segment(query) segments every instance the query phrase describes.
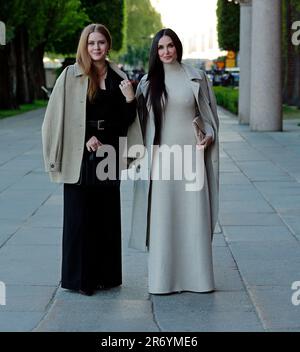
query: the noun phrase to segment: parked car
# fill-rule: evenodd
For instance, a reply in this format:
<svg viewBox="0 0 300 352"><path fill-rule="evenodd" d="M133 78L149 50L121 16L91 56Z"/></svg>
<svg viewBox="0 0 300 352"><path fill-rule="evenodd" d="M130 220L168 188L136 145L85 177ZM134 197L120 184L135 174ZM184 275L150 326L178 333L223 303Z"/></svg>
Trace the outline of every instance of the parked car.
<svg viewBox="0 0 300 352"><path fill-rule="evenodd" d="M226 68L222 76L222 85L225 86L235 86L233 87L239 86L240 68L238 67L235 67L231 68Z"/></svg>
<svg viewBox="0 0 300 352"><path fill-rule="evenodd" d="M221 70L213 69L215 70L210 70L206 71L208 77L214 86L221 85L222 81L222 79L223 71Z"/></svg>

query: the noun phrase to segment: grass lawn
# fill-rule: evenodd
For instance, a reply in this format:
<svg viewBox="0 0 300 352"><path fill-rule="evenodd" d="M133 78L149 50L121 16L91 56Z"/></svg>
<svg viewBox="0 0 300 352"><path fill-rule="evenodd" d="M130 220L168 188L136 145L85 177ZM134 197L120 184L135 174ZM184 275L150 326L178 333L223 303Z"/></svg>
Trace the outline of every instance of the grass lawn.
<svg viewBox="0 0 300 352"><path fill-rule="evenodd" d="M300 109L294 106L289 106L284 104L283 107L283 119L300 119Z"/></svg>
<svg viewBox="0 0 300 352"><path fill-rule="evenodd" d="M219 105L223 107L228 110L234 114L238 115L238 96L239 92L238 89L231 87L214 86L213 88L216 98L218 106Z"/></svg>
<svg viewBox="0 0 300 352"><path fill-rule="evenodd" d="M239 92L238 89L235 89L231 87L214 86L213 88L215 93L218 105L222 106L226 109L237 115L238 113L238 96ZM300 110L299 108L295 106L291 106L284 104L283 105L283 119L300 119Z"/></svg>
<svg viewBox="0 0 300 352"><path fill-rule="evenodd" d="M31 104L26 104L22 105L21 104L19 109L11 110L0 110L0 119L8 117L17 115L33 110L45 107L47 104L48 100L36 100L35 102Z"/></svg>

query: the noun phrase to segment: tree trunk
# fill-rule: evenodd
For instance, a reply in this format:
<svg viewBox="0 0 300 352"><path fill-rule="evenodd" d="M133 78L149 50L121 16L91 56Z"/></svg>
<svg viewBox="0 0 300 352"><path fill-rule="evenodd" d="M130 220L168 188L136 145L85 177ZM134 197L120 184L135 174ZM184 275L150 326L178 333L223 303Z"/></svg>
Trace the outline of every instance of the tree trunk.
<svg viewBox="0 0 300 352"><path fill-rule="evenodd" d="M19 107L17 96L18 79L17 78L17 65L16 48L15 43L13 40L10 44L9 56L9 60L8 64L9 68L10 88L10 93L12 102L14 107L17 108Z"/></svg>
<svg viewBox="0 0 300 352"><path fill-rule="evenodd" d="M297 47L292 44L291 39L291 30L292 24L297 16L297 13L294 2L288 0L286 3L286 35L285 42L286 40L285 60L284 75L283 98L283 102L289 105L294 105L298 106L300 104L299 89L300 82L299 78L300 70L300 59Z"/></svg>
<svg viewBox="0 0 300 352"><path fill-rule="evenodd" d="M295 49L291 42L290 35L290 30L292 23L292 4L287 0L286 9L286 36L285 41L286 39L286 53L284 85L283 94L283 102L291 106L293 101L294 81L296 67L295 54Z"/></svg>
<svg viewBox="0 0 300 352"><path fill-rule="evenodd" d="M3 47L0 47L0 68L1 72L0 77L0 108L2 109L6 109L10 108L9 89L9 84L7 56L8 55L7 50L7 46Z"/></svg>
<svg viewBox="0 0 300 352"><path fill-rule="evenodd" d="M292 66L293 64L294 70L293 75L290 76L290 80L292 88L293 88L291 94L289 98L290 105L299 106L300 104L299 100L300 100L299 94L300 94L299 86L300 84L300 62L299 47L292 44L290 38L289 42L292 47L293 61ZM291 12L291 20L289 24L289 29L291 29L292 23L297 20L298 20L298 16L300 15L298 8L295 1L291 1L291 5L292 4L290 8Z"/></svg>
<svg viewBox="0 0 300 352"><path fill-rule="evenodd" d="M44 54L44 50L45 44L41 44L29 52L30 57L29 66L29 73L32 89L33 87L33 93L34 99L45 99L45 94L41 88L42 86L46 86L45 73L43 60Z"/></svg>
<svg viewBox="0 0 300 352"><path fill-rule="evenodd" d="M28 52L28 35L25 27L20 27L17 33L16 38L16 52L18 60L18 99L19 103L33 103L33 93L30 89L28 66L27 56L28 57L27 50Z"/></svg>
<svg viewBox="0 0 300 352"><path fill-rule="evenodd" d="M298 71L296 78L295 76L296 84L297 86L295 88L295 104L300 110L300 76L299 78L300 72L300 51L298 50L296 50L296 56Z"/></svg>
<svg viewBox="0 0 300 352"><path fill-rule="evenodd" d="M5 47L0 49L0 66L1 70L0 81L0 109L17 109L18 107L16 92L17 83L16 66L16 62L14 52L14 44L10 41Z"/></svg>
<svg viewBox="0 0 300 352"><path fill-rule="evenodd" d="M296 56L295 48L292 47L288 54L288 66L287 71L288 69L287 86L287 104L291 105L295 105L296 103L297 95L296 90L297 92L297 75L299 70L298 69L297 54Z"/></svg>
<svg viewBox="0 0 300 352"><path fill-rule="evenodd" d="M287 42L288 32L288 21L289 23L288 16L289 12L288 11L289 4L289 0L287 0L282 2L282 35L283 33L282 40L282 85L283 99L283 103L285 103L286 97L287 76L287 48L288 40Z"/></svg>

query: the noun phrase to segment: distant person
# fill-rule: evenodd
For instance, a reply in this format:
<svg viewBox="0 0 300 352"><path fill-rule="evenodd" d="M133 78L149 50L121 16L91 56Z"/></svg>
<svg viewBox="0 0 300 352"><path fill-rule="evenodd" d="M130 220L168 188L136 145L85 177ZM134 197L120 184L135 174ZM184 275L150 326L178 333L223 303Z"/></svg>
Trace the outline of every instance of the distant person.
<svg viewBox="0 0 300 352"><path fill-rule="evenodd" d="M222 76L221 81L223 86L233 86L234 84L234 79L233 75L229 72L225 72Z"/></svg>
<svg viewBox="0 0 300 352"><path fill-rule="evenodd" d="M111 35L106 27L100 24L91 24L83 29L78 45L76 63L67 67L58 78L48 104L42 129L44 159L46 168L52 181L64 184L63 242L62 263L62 277L61 286L66 289L77 290L84 295L91 295L97 289L114 287L122 284L121 248L120 193L120 184L119 177L111 180L99 180L96 176L96 167L98 163L96 151L110 144L118 151L119 136L126 136L128 126L135 119L136 107L134 92L126 74L114 64L105 60L112 45Z"/></svg>
<svg viewBox="0 0 300 352"><path fill-rule="evenodd" d="M218 119L215 98L209 80L204 72L182 63L182 44L176 33L170 29L162 29L154 37L150 53L149 66L149 73L142 78L136 92L139 115L128 130L128 145L143 144L149 153L142 153L140 158L133 161L137 175L141 172L140 166L145 163L150 166L147 180L141 179L135 181L133 201L133 221L129 246L142 250L149 249L148 276L148 289L151 294L165 294L184 291L203 292L211 292L215 289L214 282L212 252L212 238L218 215L219 167ZM166 157L170 148L178 146L182 149L189 146L193 153L193 169L202 174L204 181L202 188L191 191L186 190L186 180L172 178L168 180L154 179L153 174L161 167L159 154ZM196 166L201 155L204 160L201 170L197 170ZM151 156L150 149L154 144L158 147ZM202 150L202 154L197 153L197 149ZM195 134L195 121L198 127ZM170 147L165 153L165 146ZM150 155L149 165L146 161ZM163 164L163 169L168 166Z"/></svg>
<svg viewBox="0 0 300 352"><path fill-rule="evenodd" d="M138 73L137 79L139 83L140 81L145 74L145 72L144 68L141 68Z"/></svg>

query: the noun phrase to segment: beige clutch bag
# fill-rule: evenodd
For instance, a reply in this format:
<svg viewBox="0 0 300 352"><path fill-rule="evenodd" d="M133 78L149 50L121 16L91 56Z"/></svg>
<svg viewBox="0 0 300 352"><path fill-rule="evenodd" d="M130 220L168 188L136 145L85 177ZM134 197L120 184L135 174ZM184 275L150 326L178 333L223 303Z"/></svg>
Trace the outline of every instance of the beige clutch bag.
<svg viewBox="0 0 300 352"><path fill-rule="evenodd" d="M197 141L197 144L201 144L199 143L204 139L205 135L204 130L204 126L202 121L200 117L198 116L196 116L193 120L192 122L195 136Z"/></svg>
<svg viewBox="0 0 300 352"><path fill-rule="evenodd" d="M193 182L185 184L186 191L201 191L204 185L204 171L205 167L204 158L204 145L198 146L205 136L204 129L204 125L202 119L197 115L192 122L197 145L196 150L196 158L192 160L188 160L191 164L196 166L196 172L192 174L186 174L187 179L193 180Z"/></svg>

